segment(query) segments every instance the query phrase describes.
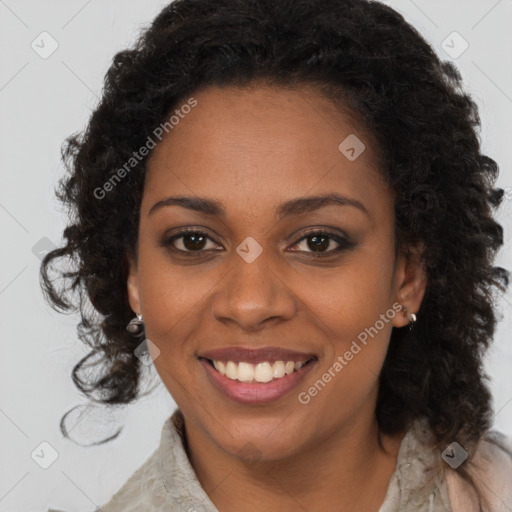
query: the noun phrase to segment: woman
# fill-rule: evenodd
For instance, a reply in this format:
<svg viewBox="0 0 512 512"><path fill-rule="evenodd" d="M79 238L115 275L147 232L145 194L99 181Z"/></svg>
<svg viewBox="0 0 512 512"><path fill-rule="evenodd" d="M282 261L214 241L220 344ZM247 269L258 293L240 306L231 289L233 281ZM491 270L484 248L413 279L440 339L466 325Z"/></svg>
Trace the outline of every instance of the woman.
<svg viewBox="0 0 512 512"><path fill-rule="evenodd" d="M452 64L441 62L423 38L390 7L366 0L176 0L162 11L132 49L118 53L107 75L103 97L83 136L70 137L63 153L70 173L58 194L75 215L65 232L67 244L47 255L42 264L43 285L51 304L66 310L73 301L53 284L47 270L54 259L67 256L79 264L64 277L82 292L80 333L95 349L73 371L76 385L106 404L128 403L137 397L145 348L178 409L163 427L160 447L101 510L276 511L432 511L509 510L512 504L512 447L509 439L491 430L492 409L481 361L497 326L492 293L506 290L509 272L493 265L494 255L503 243L503 229L492 216L504 192L493 187L498 165L480 152L477 131L479 120L475 102L460 90L460 75ZM89 383L78 375L83 365L99 353L102 375ZM85 297L93 304L95 314L86 311Z"/></svg>

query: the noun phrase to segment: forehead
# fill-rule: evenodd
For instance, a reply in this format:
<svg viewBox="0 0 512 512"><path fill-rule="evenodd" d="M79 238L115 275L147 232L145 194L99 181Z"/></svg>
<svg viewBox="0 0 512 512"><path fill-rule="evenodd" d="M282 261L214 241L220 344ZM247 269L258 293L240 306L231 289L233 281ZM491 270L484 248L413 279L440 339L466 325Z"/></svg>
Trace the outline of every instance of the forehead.
<svg viewBox="0 0 512 512"><path fill-rule="evenodd" d="M380 174L373 139L359 122L311 87L292 89L267 86L249 88L227 87L209 87L192 95L196 102L196 106L179 116L179 120L154 149L148 162L143 210L151 207L150 201L157 201L167 195L185 194L211 197L230 204L233 209L258 210L269 204L276 204L287 198L324 193L338 192L371 203L382 201L388 190Z"/></svg>

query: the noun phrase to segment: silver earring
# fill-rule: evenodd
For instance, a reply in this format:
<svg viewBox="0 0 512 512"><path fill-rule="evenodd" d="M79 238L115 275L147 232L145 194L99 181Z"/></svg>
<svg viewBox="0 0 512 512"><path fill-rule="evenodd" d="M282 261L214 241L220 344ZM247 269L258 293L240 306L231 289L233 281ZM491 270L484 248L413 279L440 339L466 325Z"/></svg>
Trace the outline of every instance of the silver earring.
<svg viewBox="0 0 512 512"><path fill-rule="evenodd" d="M138 314L136 314L138 315L134 318L127 324L126 329L130 334L134 336L138 336L142 334L144 330L144 326L143 319L142 315Z"/></svg>
<svg viewBox="0 0 512 512"><path fill-rule="evenodd" d="M410 323L409 326L409 330L412 330L413 326L417 319L417 318L416 314L412 313L411 313L408 318ZM402 306L402 312L403 316L407 316L407 308L404 306Z"/></svg>

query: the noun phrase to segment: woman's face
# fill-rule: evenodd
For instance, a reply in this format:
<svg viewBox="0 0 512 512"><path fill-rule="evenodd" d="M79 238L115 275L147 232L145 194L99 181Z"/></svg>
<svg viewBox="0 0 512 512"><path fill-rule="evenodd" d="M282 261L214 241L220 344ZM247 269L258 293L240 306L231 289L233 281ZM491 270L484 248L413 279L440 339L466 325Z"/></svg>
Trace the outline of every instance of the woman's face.
<svg viewBox="0 0 512 512"><path fill-rule="evenodd" d="M185 417L188 427L227 453L244 457L249 445L262 459L277 460L314 448L329 436L373 425L379 374L385 357L392 328L405 326L409 320L398 312L398 303L417 313L425 287L419 269L400 255L395 261L393 193L380 178L370 137L329 101L308 87L294 91L263 86L251 89L209 87L194 95L196 106L180 110L179 120L153 151L149 161L140 217L138 262L131 262L128 286L131 308L143 316L155 367ZM208 359L220 360L231 378L214 369ZM338 201L306 201L314 196L338 196ZM308 361L297 373L287 361ZM184 227L201 233L174 238ZM167 200L184 196L195 199L187 204ZM198 200L215 202L215 208Z"/></svg>

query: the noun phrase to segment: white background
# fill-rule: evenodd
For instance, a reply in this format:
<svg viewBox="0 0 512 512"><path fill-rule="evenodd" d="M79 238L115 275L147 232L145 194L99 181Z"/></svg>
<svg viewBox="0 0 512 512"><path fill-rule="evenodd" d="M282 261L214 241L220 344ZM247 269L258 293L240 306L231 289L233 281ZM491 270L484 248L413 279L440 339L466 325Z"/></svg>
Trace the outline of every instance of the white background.
<svg viewBox="0 0 512 512"><path fill-rule="evenodd" d="M0 512L46 511L50 506L71 512L90 511L106 501L146 459L159 443L161 427L176 406L161 384L153 394L122 410L103 425L126 426L118 439L106 445L84 448L64 439L58 427L61 416L73 406L86 403L69 377L73 366L87 352L75 335L76 316L59 315L44 303L38 282L39 260L31 250L44 236L59 245L66 219L52 192L64 170L60 160L60 146L67 135L83 129L101 93L103 78L115 53L131 44L141 27L150 22L167 2L154 0L141 2L122 0L0 0L0 223L2 235L0 277L1 352L0 365L0 461ZM507 189L507 197L498 217L505 229L506 245L496 262L511 270L512 179L511 166L512 65L511 0L465 0L449 1L405 0L386 2L404 15L431 43L444 59L450 60L441 43L455 30L470 44L468 50L455 60L464 78L465 86L479 104L483 127L481 135L484 152L500 163L501 174L497 185ZM512 298L510 291L500 302L502 316L495 343L486 360L495 402L495 428L512 436L512 345L510 341ZM58 459L45 471L31 459L31 453L45 440L58 452ZM43 30L49 32L60 46L48 59L42 59L30 46ZM82 435L97 417L92 413L78 425L74 433ZM459 40L453 38L455 49L461 48Z"/></svg>

